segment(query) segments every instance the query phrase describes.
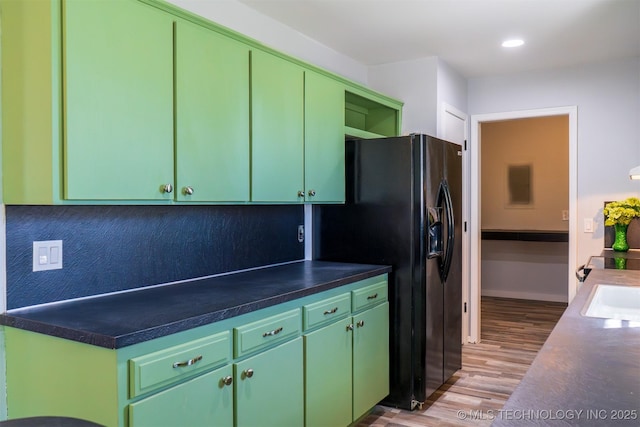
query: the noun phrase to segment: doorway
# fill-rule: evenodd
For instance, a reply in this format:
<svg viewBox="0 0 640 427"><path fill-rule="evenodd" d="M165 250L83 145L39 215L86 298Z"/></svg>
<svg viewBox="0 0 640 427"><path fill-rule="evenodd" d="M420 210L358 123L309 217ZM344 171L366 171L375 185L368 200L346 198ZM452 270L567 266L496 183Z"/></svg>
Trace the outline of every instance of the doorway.
<svg viewBox="0 0 640 427"><path fill-rule="evenodd" d="M556 116L568 116L568 142L569 154L568 169L569 173L568 228L568 268L566 293L568 302L572 301L577 289L577 282L573 273L576 266L577 181L577 106L564 107L475 115L471 116L471 125L469 177L469 234L469 298L470 318L468 342L475 343L480 341L481 313L481 258L482 254L481 235L481 226L482 222L481 213L481 131L481 124L508 120ZM514 167L514 177L526 177L526 168ZM521 192L518 197L526 198L526 193Z"/></svg>

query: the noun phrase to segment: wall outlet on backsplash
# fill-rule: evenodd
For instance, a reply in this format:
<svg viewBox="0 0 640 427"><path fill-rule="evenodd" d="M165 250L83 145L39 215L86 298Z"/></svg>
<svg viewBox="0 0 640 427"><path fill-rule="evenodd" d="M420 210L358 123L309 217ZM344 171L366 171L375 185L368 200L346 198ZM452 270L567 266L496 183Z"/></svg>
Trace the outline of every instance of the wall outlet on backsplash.
<svg viewBox="0 0 640 427"><path fill-rule="evenodd" d="M63 251L62 240L52 240L48 241L33 241L33 272L58 269L63 269Z"/></svg>

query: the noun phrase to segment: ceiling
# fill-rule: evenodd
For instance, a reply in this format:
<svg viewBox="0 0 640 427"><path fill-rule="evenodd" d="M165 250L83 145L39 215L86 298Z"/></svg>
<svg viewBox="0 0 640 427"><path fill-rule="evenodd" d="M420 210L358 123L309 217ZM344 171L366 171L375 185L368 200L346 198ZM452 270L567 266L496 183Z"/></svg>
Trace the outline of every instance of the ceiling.
<svg viewBox="0 0 640 427"><path fill-rule="evenodd" d="M467 78L509 73L547 69L640 56L640 0L239 0L240 2L357 61L369 66L435 56L441 59ZM526 41L523 47L509 49L501 47L502 40L518 36Z"/></svg>

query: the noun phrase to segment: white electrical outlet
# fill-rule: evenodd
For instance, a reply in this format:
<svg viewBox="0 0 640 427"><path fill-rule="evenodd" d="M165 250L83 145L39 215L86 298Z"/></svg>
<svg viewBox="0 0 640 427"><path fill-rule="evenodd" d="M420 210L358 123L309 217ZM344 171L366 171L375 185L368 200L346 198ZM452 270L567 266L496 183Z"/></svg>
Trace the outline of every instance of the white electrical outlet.
<svg viewBox="0 0 640 427"><path fill-rule="evenodd" d="M562 213L562 220L564 221L568 221L569 219L569 214L568 210L562 210L561 215Z"/></svg>
<svg viewBox="0 0 640 427"><path fill-rule="evenodd" d="M53 240L49 241L33 241L33 272L39 271L59 269L63 269L63 259L62 240Z"/></svg>

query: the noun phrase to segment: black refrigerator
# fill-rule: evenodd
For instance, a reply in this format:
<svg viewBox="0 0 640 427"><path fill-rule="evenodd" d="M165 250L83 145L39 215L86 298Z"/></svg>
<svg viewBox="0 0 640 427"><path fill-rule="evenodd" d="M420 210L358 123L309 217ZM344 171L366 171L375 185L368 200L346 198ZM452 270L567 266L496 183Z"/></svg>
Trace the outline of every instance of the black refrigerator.
<svg viewBox="0 0 640 427"><path fill-rule="evenodd" d="M461 253L462 153L459 145L426 135L414 134L408 136L346 141L346 203L342 205L315 205L313 209L313 254L315 259L391 265L393 269L389 277L390 321L390 395L381 403L405 409L413 409L420 405L461 367L462 280Z"/></svg>

